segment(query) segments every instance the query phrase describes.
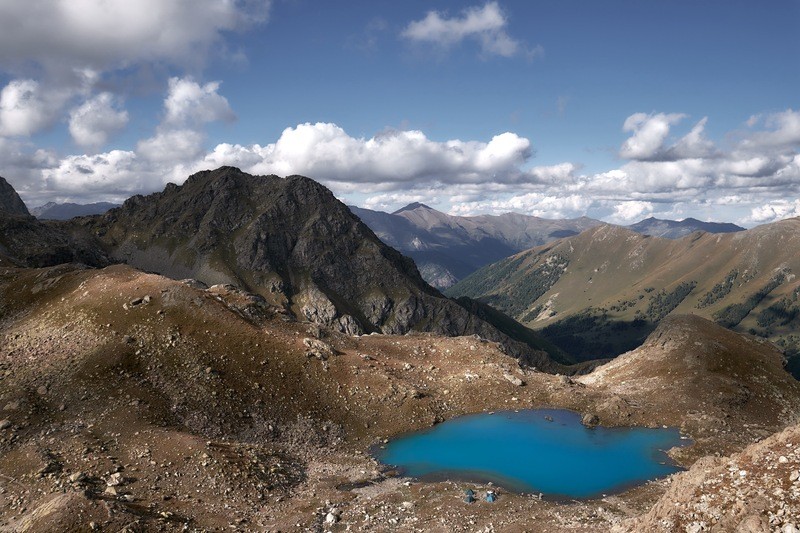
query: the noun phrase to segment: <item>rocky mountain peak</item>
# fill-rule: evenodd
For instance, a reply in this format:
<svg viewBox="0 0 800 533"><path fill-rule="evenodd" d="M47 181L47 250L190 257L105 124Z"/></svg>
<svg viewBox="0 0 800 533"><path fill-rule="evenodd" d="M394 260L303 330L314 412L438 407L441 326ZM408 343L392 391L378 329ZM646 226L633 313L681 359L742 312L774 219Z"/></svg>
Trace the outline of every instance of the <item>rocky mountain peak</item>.
<svg viewBox="0 0 800 533"><path fill-rule="evenodd" d="M195 278L209 285L229 283L259 295L300 318L353 334L376 332L398 334L416 330L451 335L477 334L489 339L508 343L509 350L544 369L551 363L541 351L533 358L523 355L527 350L477 316L425 283L413 262L379 240L377 236L324 186L306 177L251 176L232 166L192 174L182 185L168 185L163 192L131 198L121 207L102 216L79 220L101 239L113 257L143 270L153 271L176 279Z"/></svg>
<svg viewBox="0 0 800 533"><path fill-rule="evenodd" d="M418 209L423 209L435 211L434 209L422 203L418 202L413 202L399 209L391 214L397 214L401 213L405 211L412 211Z"/></svg>
<svg viewBox="0 0 800 533"><path fill-rule="evenodd" d="M13 187L2 177L0 177L0 212L4 212L8 214L16 215L29 216L30 214L23 201Z"/></svg>

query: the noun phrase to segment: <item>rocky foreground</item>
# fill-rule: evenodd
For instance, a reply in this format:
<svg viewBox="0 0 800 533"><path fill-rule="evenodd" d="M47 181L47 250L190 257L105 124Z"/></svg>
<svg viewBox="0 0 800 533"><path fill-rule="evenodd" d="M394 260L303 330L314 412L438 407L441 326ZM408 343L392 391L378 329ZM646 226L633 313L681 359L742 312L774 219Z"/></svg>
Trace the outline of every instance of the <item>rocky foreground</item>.
<svg viewBox="0 0 800 533"><path fill-rule="evenodd" d="M797 421L800 399L797 383L781 369L781 355L768 345L727 331L697 317L678 317L664 322L648 344L585 377L572 378L523 369L495 343L473 336L448 338L430 334L348 336L319 325L298 320L262 298L225 285L208 288L192 280L181 282L119 265L96 271L72 265L24 270L7 264L0 271L0 527L10 531L388 531L736 531L789 531L800 524L798 514L799 436L797 426L769 438ZM423 483L394 476L369 456L369 448L396 434L423 428L464 413L545 406L563 407L598 416L603 425L677 426L697 444L674 455L690 471L603 499L561 503L499 490L498 502L463 503L463 488L487 491L487 486L457 482Z"/></svg>

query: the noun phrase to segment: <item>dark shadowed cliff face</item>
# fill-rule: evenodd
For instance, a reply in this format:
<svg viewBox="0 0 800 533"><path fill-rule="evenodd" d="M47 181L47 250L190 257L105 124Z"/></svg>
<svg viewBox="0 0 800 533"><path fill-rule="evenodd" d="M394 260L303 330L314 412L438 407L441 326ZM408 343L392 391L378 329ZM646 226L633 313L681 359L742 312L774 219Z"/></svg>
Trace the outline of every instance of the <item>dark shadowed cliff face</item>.
<svg viewBox="0 0 800 533"><path fill-rule="evenodd" d="M306 177L251 176L235 168L225 167L192 175L182 186L168 185L163 192L129 199L123 206L104 215L76 221L92 229L115 259L176 278L196 278L208 284L234 283L291 310L297 316L350 333L380 332L400 335L412 330L454 335L476 334L502 343L513 354L543 368L554 368L546 354L519 344L425 283L412 261L384 244L326 188Z"/></svg>
<svg viewBox="0 0 800 533"><path fill-rule="evenodd" d="M82 263L90 266L102 267L112 263L97 243L90 237L79 233L75 234L68 229L55 224L43 223L30 216L8 215L0 211L0 257L4 257L21 266L36 267L44 267L67 263Z"/></svg>
<svg viewBox="0 0 800 533"><path fill-rule="evenodd" d="M24 203L12 186L2 177L0 177L0 212L7 214L25 216L30 215Z"/></svg>

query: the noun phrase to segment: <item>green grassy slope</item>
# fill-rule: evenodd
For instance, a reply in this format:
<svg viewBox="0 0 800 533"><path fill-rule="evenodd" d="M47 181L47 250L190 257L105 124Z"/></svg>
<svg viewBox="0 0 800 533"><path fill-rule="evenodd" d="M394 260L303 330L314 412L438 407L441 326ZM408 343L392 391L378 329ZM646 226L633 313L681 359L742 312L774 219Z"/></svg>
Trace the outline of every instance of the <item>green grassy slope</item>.
<svg viewBox="0 0 800 533"><path fill-rule="evenodd" d="M677 313L698 314L731 329L752 333L771 339L791 357L800 353L800 280L795 276L800 270L800 219L790 219L733 234L695 233L676 241L638 235L621 227L606 225L591 229L577 236L529 250L481 269L447 291L453 297L466 296L494 306L526 325L541 332L556 345L578 359L615 356L640 344L664 317Z"/></svg>

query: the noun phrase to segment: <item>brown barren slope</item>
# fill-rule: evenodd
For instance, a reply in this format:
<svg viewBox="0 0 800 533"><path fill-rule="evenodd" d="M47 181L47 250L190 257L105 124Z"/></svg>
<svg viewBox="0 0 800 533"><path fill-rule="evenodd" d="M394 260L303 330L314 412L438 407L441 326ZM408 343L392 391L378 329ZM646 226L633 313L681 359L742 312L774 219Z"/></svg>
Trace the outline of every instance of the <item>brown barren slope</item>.
<svg viewBox="0 0 800 533"><path fill-rule="evenodd" d="M0 270L0 405L5 426L0 433L0 526L12 531L87 530L92 526L104 531L250 530L321 530L326 516L335 510L339 519L325 530L428 530L603 531L648 511L668 487L664 480L599 500L569 504L504 493L497 503L466 506L461 500L463 482L418 483L390 476L367 454L370 446L399 433L429 427L437 421L472 412L551 406L596 413L604 425L681 425L698 444L677 456L686 466L709 451L734 452L795 420L800 407L795 383L781 379L776 351L691 317L673 337L667 323L660 339L625 358L626 366L601 368L599 378L588 377L585 382L522 369L495 344L472 336L447 338L429 334L349 336L306 322L299 322L255 296L222 285L205 290L121 265L98 270L63 267ZM676 376L663 371L661 360L681 361L706 387L675 388ZM744 387L751 390L749 397L730 396ZM703 363L690 365L696 347ZM762 374L775 382L759 389ZM524 380L525 386L514 385L506 375ZM700 348L720 344L720 350L709 352ZM686 397L676 403L674 389Z"/></svg>

